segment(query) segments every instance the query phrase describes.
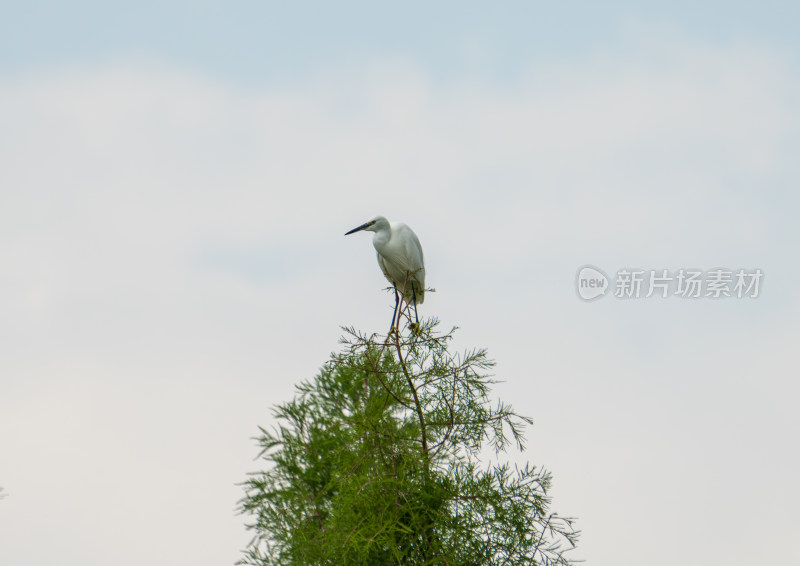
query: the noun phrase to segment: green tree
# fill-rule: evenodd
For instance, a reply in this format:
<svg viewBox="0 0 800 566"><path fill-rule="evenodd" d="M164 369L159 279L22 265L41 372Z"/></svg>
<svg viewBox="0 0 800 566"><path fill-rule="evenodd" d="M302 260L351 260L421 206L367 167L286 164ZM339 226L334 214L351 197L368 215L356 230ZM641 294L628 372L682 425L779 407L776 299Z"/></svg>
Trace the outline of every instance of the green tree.
<svg viewBox="0 0 800 566"><path fill-rule="evenodd" d="M388 337L366 336L349 327L340 353L333 354L314 380L299 385L297 398L275 409L277 425L271 432L262 428L258 441L268 470L249 475L240 510L253 518L248 527L255 533L241 563L255 565L477 565L570 564L564 553L573 548L578 535L569 519L548 512L551 474L536 467L481 463L480 455L491 447L496 457L514 443L523 449L522 428L533 421L515 414L509 405L489 401L492 363L482 349L454 355L447 350L453 333L437 333L437 320L416 325L408 337L395 330Z"/></svg>

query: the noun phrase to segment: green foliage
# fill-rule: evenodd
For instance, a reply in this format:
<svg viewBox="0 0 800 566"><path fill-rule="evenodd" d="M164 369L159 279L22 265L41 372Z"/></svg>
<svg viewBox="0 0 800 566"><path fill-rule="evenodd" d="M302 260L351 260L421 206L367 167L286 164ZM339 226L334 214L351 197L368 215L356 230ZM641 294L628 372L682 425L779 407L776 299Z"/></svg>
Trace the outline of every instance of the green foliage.
<svg viewBox="0 0 800 566"><path fill-rule="evenodd" d="M425 322L407 338L394 331L382 341L347 328L343 351L333 355L314 380L299 385L297 398L275 409L277 428L260 432L261 457L270 464L266 471L255 473L247 480L240 510L254 518L249 527L255 535L241 563L255 565L477 565L570 564L564 553L573 547L578 533L573 530L571 520L548 514L550 474L537 468L481 464L480 453L488 445L498 454L514 444L523 449L522 428L531 421L514 413L508 404L492 405L488 396L492 378L486 373L493 365L483 349L453 356L447 349L453 333L437 334L435 320Z"/></svg>

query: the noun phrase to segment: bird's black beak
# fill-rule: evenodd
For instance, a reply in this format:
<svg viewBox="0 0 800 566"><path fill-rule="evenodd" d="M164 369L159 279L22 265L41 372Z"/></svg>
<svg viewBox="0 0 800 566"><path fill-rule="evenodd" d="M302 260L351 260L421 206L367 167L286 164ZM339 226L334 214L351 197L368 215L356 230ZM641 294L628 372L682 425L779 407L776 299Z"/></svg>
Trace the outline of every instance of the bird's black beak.
<svg viewBox="0 0 800 566"><path fill-rule="evenodd" d="M349 235L356 232L363 230L368 227L373 223L371 222L367 222L358 227L355 228L345 233L345 235Z"/></svg>

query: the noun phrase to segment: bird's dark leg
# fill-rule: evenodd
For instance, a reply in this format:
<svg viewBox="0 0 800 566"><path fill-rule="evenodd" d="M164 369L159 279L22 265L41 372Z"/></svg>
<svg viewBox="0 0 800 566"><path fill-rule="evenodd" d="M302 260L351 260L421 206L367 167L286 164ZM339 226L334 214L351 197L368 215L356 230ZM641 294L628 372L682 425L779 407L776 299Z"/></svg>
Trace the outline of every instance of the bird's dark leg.
<svg viewBox="0 0 800 566"><path fill-rule="evenodd" d="M395 305L393 313L392 322L391 320L390 332L394 329L395 323L395 319L397 316L398 307L399 303L399 297L395 282L393 284L395 296Z"/></svg>
<svg viewBox="0 0 800 566"><path fill-rule="evenodd" d="M414 303L416 324L418 325L420 323L418 322L417 307L416 298L415 293L414 282L413 279L411 283L412 289L412 294Z"/></svg>

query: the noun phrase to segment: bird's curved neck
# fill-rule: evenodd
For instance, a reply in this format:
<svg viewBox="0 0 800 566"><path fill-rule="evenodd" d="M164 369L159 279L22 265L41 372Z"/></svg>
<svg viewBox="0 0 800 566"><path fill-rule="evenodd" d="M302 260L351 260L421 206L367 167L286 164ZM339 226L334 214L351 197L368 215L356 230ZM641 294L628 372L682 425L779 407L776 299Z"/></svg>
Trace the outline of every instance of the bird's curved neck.
<svg viewBox="0 0 800 566"><path fill-rule="evenodd" d="M373 239L373 245L377 248L382 247L388 243L390 239L391 235L388 230L380 230L375 232Z"/></svg>

